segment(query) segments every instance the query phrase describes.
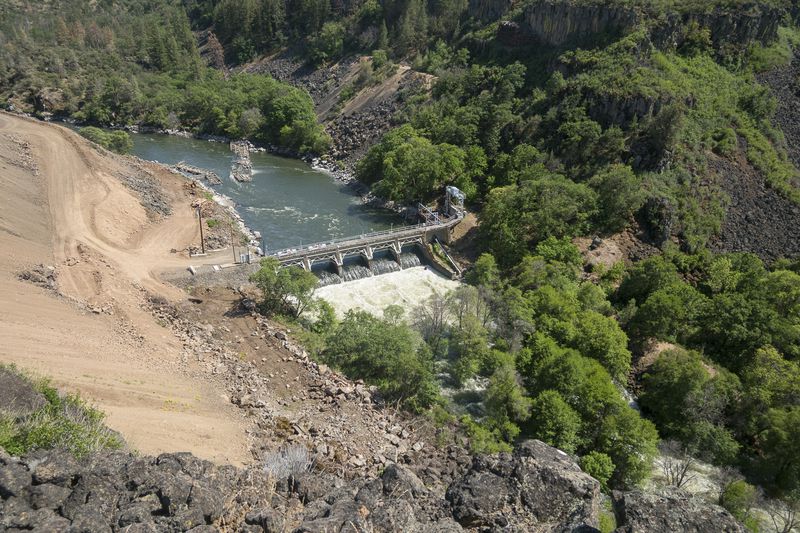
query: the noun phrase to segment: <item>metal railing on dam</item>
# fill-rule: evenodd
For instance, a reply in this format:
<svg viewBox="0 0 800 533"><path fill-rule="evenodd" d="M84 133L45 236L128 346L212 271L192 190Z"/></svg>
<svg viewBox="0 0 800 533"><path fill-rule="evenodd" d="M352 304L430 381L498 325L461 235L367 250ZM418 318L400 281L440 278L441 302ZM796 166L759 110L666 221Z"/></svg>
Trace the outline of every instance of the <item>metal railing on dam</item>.
<svg viewBox="0 0 800 533"><path fill-rule="evenodd" d="M358 254L368 261L372 261L374 251L387 249L397 257L402 251L403 246L410 244L426 244L436 238L443 242L450 242L450 229L459 223L463 218L463 213L458 210L455 215L448 217L441 217L411 226L406 226L343 238L337 238L280 250L267 252L266 255L277 258L283 266L297 265L309 270L314 263L325 261L331 262L339 269L343 267L345 256Z"/></svg>

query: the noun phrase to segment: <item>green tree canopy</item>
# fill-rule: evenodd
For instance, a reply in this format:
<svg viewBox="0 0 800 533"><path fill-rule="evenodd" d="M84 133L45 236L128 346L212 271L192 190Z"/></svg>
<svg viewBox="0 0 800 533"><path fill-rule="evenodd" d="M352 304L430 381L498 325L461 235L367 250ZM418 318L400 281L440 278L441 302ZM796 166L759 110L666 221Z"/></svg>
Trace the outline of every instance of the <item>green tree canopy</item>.
<svg viewBox="0 0 800 533"><path fill-rule="evenodd" d="M261 290L263 298L262 307L267 313L288 313L295 317L299 316L315 302L313 297L318 281L317 277L312 273L296 266L285 267L281 268L277 259L273 257L265 257L261 261L259 270L250 276L250 280Z"/></svg>
<svg viewBox="0 0 800 533"><path fill-rule="evenodd" d="M376 385L388 400L400 402L408 408L417 411L430 406L438 397L438 388L434 380L430 352L416 333L403 323L389 322L362 311L349 311L327 339L323 357L326 362L340 369L352 378L359 378Z"/></svg>
<svg viewBox="0 0 800 533"><path fill-rule="evenodd" d="M534 398L530 410L531 416L525 427L525 434L543 441L568 453L574 453L579 445L579 435L581 428L581 418L564 400L558 392L546 389Z"/></svg>

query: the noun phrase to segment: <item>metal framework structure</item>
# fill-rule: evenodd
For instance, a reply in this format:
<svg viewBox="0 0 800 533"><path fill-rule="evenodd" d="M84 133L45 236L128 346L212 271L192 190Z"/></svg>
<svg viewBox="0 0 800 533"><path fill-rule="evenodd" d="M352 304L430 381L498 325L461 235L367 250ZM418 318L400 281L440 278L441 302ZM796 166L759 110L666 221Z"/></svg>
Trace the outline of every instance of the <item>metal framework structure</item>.
<svg viewBox="0 0 800 533"><path fill-rule="evenodd" d="M397 262L404 246L411 244L425 244L435 239L449 242L449 233L451 228L460 222L464 214L463 206L464 194L455 187L448 187L446 199L447 210L444 215L435 212L420 204L419 211L425 222L412 226L406 226L344 238L340 238L274 251L266 255L277 258L282 266L298 265L309 271L315 263L330 262L340 274L347 256L361 255L368 264L373 258L376 251L389 249ZM452 214L451 205L454 209Z"/></svg>

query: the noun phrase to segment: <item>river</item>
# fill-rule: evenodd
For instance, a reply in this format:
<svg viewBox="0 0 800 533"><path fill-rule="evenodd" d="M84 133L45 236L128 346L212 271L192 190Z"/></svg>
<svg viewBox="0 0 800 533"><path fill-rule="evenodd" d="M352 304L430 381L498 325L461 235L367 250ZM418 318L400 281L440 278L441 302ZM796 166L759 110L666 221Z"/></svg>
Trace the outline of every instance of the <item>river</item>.
<svg viewBox="0 0 800 533"><path fill-rule="evenodd" d="M210 185L214 190L232 199L237 210L248 227L261 233L268 251L390 228L404 223L400 217L390 212L365 206L353 191L323 172L312 169L304 162L263 153L252 153L253 182L239 183L228 177L233 156L227 144L160 134L132 134L133 144L132 154L144 159L171 165L183 161L191 165L213 171L222 179L221 185ZM361 309L380 316L384 308L392 304L400 304L410 316L414 307L434 293L443 294L458 286L458 282L447 279L420 263L418 255L410 249L401 255L401 266L386 258L374 260L372 271L357 263L346 265L341 278L330 272L314 269L323 280L316 294L331 303L339 316L352 309Z"/></svg>
<svg viewBox="0 0 800 533"><path fill-rule="evenodd" d="M133 146L131 153L143 159L173 164L183 161L191 165L214 171L222 180L222 184L210 186L216 191L232 199L239 213L248 227L261 233L268 251L342 237L354 236L403 224L402 219L393 213L364 205L359 197L347 186L337 182L326 173L313 169L302 161L261 153L251 153L253 168L253 182L239 183L228 177L233 156L227 144L160 134L132 134Z"/></svg>

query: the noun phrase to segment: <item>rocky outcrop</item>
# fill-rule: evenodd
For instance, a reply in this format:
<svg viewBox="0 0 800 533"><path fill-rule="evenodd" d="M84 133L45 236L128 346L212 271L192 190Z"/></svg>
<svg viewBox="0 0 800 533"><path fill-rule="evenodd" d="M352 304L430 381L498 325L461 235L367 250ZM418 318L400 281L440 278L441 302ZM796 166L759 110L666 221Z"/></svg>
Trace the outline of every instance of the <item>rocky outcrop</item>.
<svg viewBox="0 0 800 533"><path fill-rule="evenodd" d="M79 462L65 452L53 451L36 452L22 459L12 458L0 450L0 530L75 531L206 531L203 527L218 522L225 516L232 520L264 501L268 479L266 475L258 472L238 470L228 466L218 467L186 453L164 454L158 457L138 457L124 453L102 453Z"/></svg>
<svg viewBox="0 0 800 533"><path fill-rule="evenodd" d="M470 470L447 489L446 498L452 506L453 517L464 527L519 531L561 531L590 530L598 525L600 486L598 482L583 472L568 455L539 441L532 440L523 443L511 454L476 457Z"/></svg>
<svg viewBox="0 0 800 533"><path fill-rule="evenodd" d="M31 387L30 382L18 373L0 366L0 415L15 417L21 417L32 414L47 404L45 397L42 394Z"/></svg>
<svg viewBox="0 0 800 533"><path fill-rule="evenodd" d="M507 0L469 0L468 9L468 14L475 19L486 22L494 21L500 18L512 8L514 2Z"/></svg>
<svg viewBox="0 0 800 533"><path fill-rule="evenodd" d="M544 44L558 46L571 41L583 40L601 34L619 34L634 27L639 18L634 10L626 7L611 5L607 2L591 4L575 2L571 0L540 0L527 5L522 17L527 29L536 40Z"/></svg>
<svg viewBox="0 0 800 533"><path fill-rule="evenodd" d="M65 101L65 97L63 91L60 89L49 88L45 87L38 91L34 97L34 109L40 113L59 113L64 111Z"/></svg>
<svg viewBox="0 0 800 533"><path fill-rule="evenodd" d="M614 491L613 499L618 527L617 533L646 533L664 531L674 532L699 533L712 531L722 533L745 533L746 529L726 510L721 507L706 503L677 489L671 489L658 494L649 494L638 491L623 493Z"/></svg>
<svg viewBox="0 0 800 533"><path fill-rule="evenodd" d="M448 489L446 499L425 485L409 466L389 464L379 477L346 481L332 474L300 468L277 480L268 469L257 467L239 469L229 466L219 467L186 453L164 454L157 457L141 457L119 452L98 454L79 462L61 451L42 451L17 460L0 451L0 529L34 529L52 531L215 531L214 526L224 526L226 530L321 532L359 531L386 532L456 532L468 529L516 531L591 531L597 522L599 483L584 473L566 455L535 440L524 443L517 452L476 459L472 467Z"/></svg>
<svg viewBox="0 0 800 533"><path fill-rule="evenodd" d="M442 492L420 478L412 465L388 464L378 476L346 479L317 468L305 451L287 467L274 457L252 467L217 466L186 453L169 453L149 458L121 452L96 453L79 461L61 450L38 451L21 458L11 457L0 448L0 530L154 532L212 532L217 530L252 532L362 532L455 533L460 531L559 532L596 532L601 498L598 482L584 473L568 455L537 441L524 441L514 453L479 457ZM744 533L744 528L725 510L673 488L655 495L641 492L614 492L613 500L619 533L674 531Z"/></svg>
<svg viewBox="0 0 800 533"><path fill-rule="evenodd" d="M718 7L711 11L691 11L671 14L659 19L651 32L651 39L658 48L670 48L682 46L693 28L704 28L709 30L713 48L719 52L725 53L738 50L744 50L752 43L769 43L776 39L777 31L783 16L783 10L757 2L735 8Z"/></svg>
<svg viewBox="0 0 800 533"><path fill-rule="evenodd" d="M248 182L252 181L252 176L253 172L252 163L250 157L250 145L248 141L232 141L229 145L231 151L234 155L230 173L231 177L238 182Z"/></svg>
<svg viewBox="0 0 800 533"><path fill-rule="evenodd" d="M752 42L771 43L777 36L777 29L784 14L782 10L763 2L754 2L733 8L726 6L711 7L700 4L696 7L680 9L676 7L669 13L651 11L646 4L635 6L622 2L579 2L575 0L536 0L525 7L519 19L520 26L513 34L515 39L509 39L509 28L501 24L498 28L498 40L509 46L537 43L552 46L585 44L623 34L643 24L649 28L653 45L663 49L679 48L696 29L708 29L714 50L724 53L744 49ZM473 0L468 7L470 15L484 21L499 20L511 7L505 3L482 0Z"/></svg>

